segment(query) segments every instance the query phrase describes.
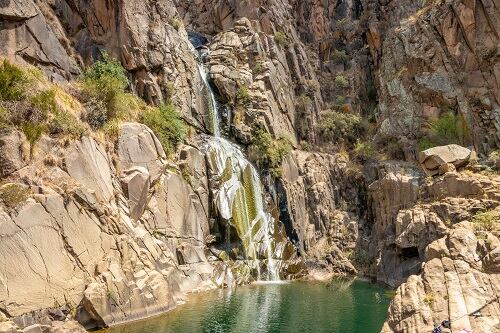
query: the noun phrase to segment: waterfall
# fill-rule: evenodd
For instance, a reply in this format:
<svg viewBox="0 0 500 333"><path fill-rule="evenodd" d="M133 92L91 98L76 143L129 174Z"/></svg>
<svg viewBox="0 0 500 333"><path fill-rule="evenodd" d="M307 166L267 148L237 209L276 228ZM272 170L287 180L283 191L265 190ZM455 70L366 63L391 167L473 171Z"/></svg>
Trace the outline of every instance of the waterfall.
<svg viewBox="0 0 500 333"><path fill-rule="evenodd" d="M208 76L203 64L199 60L198 69L204 85L208 92L206 96L209 109L209 121L213 136L208 138L204 148L207 154L210 168L212 173L211 177L214 200L214 204L220 217L232 224L236 230L242 242L246 258L256 263L257 279L261 281L261 260L267 258L267 280L274 281L279 280L279 263L284 247L273 239L275 221L264 207L262 190L260 177L256 169L246 158L238 146L220 136L220 122L218 114L218 105L208 80Z"/></svg>
<svg viewBox="0 0 500 333"><path fill-rule="evenodd" d="M207 151L209 163L218 187L213 190L215 205L220 216L233 224L243 244L244 251L247 258L257 261L258 278L260 279L260 268L259 261L264 253L267 260L267 280L279 280L279 269L275 258L281 258L283 246L276 243L272 237L275 221L265 209L263 202L263 196L260 178L257 171L245 157L239 148L224 138L218 137L212 137L207 141L205 149Z"/></svg>
<svg viewBox="0 0 500 333"><path fill-rule="evenodd" d="M214 95L213 91L210 86L208 80L208 75L203 64L199 60L198 65L198 70L201 77L204 85L208 91L207 98L208 98L207 103L209 110L210 119L209 120L210 124L210 129L215 137L220 137L220 128L218 112L218 105Z"/></svg>

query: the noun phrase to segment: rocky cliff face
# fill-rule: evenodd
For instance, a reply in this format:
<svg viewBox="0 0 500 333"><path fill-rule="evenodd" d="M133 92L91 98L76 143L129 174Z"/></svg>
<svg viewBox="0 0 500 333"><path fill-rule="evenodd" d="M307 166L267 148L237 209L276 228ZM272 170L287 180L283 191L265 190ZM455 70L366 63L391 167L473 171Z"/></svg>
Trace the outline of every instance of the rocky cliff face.
<svg viewBox="0 0 500 333"><path fill-rule="evenodd" d="M20 131L0 130L0 190L4 197L0 209L0 263L0 317L0 332L14 332L38 322L55 331L67 314L89 327L111 325L168 311L191 292L251 281L257 267L242 257L237 229L227 226L214 209L213 198L224 174L215 176L203 149L204 135L214 129L207 88L200 75L198 54L189 41L188 33L204 40L198 47L219 107L222 132L245 149L255 144L255 132L269 133L272 139L288 138L294 150L283 159L278 177L263 176L266 204L277 222L275 236L292 262L283 266L284 273L296 278L306 271L364 275L398 288L382 332L426 332L443 319L451 319L455 327L493 333L499 325L498 280L500 179L483 165L455 172L475 156L470 153L462 164L439 156L418 166L418 150L430 125L449 112L458 118L463 130L457 143L474 147L481 160L500 147L499 3L485 0L407 1L338 0L154 1L0 0L0 55L20 63L28 63L41 68L50 80L65 86L105 52L119 59L129 75L131 91L153 105L171 101L194 130L175 156L168 159L152 130L138 123L122 123L113 140L91 132L77 139L44 137L34 145ZM362 130L357 132L357 147L325 137L320 130L327 109L359 117ZM379 143L377 149L390 155L382 161L358 156L365 141ZM60 317L53 314L56 308L64 311ZM478 309L482 316L470 316Z"/></svg>
<svg viewBox="0 0 500 333"><path fill-rule="evenodd" d="M205 208L209 204L198 196L176 168L169 170L163 149L151 131L143 125L125 122L120 129L116 155L93 137L84 137L78 141L65 144L54 139L44 139L37 146L36 153L28 166L10 175L2 186L3 194L23 187L25 203L12 202L1 209L2 296L2 312L24 326L30 324L30 313L43 309L63 306L88 327L114 324L145 317L171 309L188 292L213 288L217 285L216 266L206 256L206 240L209 233L208 217Z"/></svg>
<svg viewBox="0 0 500 333"><path fill-rule="evenodd" d="M473 144L479 152L487 152L498 147L499 88L498 79L498 48L499 13L497 4L491 1L433 1L413 12L409 6L406 15L395 21L386 32L383 42L373 52L381 53L377 75L380 83L379 100L380 134L399 136L403 133L410 139L418 138L421 132L423 122L436 116L436 112L444 107L458 111L465 119L471 136L468 144Z"/></svg>

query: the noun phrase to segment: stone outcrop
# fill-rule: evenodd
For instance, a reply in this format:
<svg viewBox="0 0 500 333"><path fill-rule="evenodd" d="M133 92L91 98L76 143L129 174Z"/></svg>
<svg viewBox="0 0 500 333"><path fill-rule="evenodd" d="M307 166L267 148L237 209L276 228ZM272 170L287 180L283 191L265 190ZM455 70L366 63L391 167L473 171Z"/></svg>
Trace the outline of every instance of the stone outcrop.
<svg viewBox="0 0 500 333"><path fill-rule="evenodd" d="M161 313L176 306L189 293L217 287L215 268L220 262L212 264L208 261L205 240L209 234L208 217L204 208L209 204L195 194L190 184L174 169L166 170L165 155L155 136L146 126L130 123L121 126L115 160L125 171L118 171L111 162L114 157L102 144L90 137L83 137L68 147L58 144L56 139L43 138L38 144L30 164L10 176L13 181L24 179L32 192L11 205L0 207L0 256L3 264L0 270L0 304L1 312L15 318L56 306L76 309L76 318L87 327L112 325ZM20 322L21 329L35 323ZM142 150L142 159L134 154ZM51 156L49 164L46 156Z"/></svg>
<svg viewBox="0 0 500 333"><path fill-rule="evenodd" d="M207 65L212 79L223 98L231 104L236 105L232 121L236 138L247 144L251 142L253 131L257 128L262 128L269 132L275 137L289 136L296 145L295 134L295 129L302 120L297 118L299 114L295 103L296 98L292 78L304 81L306 76L313 70L305 68L305 73L299 72L288 64L286 50L274 41L274 36L270 36L261 31L257 33L248 19L244 18L235 22L234 29L219 33L208 46L210 50ZM311 122L317 117L317 112L311 115ZM307 60L303 58L295 62L306 62ZM312 91L313 96L319 91Z"/></svg>
<svg viewBox="0 0 500 333"><path fill-rule="evenodd" d="M143 2L127 1L120 3L104 3L100 0L94 1L66 0L55 2L26 0L28 1L8 1L0 7L1 25L0 30L0 44L9 46L1 48L0 55L21 62L39 65L53 80L66 81L76 77L84 66L90 64L105 52L120 60L130 74L133 91L150 103L172 102L181 109L184 116L193 124L200 127L205 125L206 111L205 102L199 91L203 86L196 65L195 55L175 6L170 0L165 0L151 4Z"/></svg>
<svg viewBox="0 0 500 333"><path fill-rule="evenodd" d="M398 5L405 14L396 19L387 20L389 27L380 47L372 51L380 54L377 77L380 83L379 96L380 134L398 137L403 135L411 139L419 139L424 122L439 116L439 113L450 109L463 117L471 136L472 142L478 152L489 152L499 146L499 111L500 97L499 92L497 47L499 39L499 8L491 1L457 1L429 1L420 10L414 6Z"/></svg>
<svg viewBox="0 0 500 333"><path fill-rule="evenodd" d="M402 283L408 276L419 272L421 263L424 259L424 250L427 245L444 235L450 226L465 220L470 220L476 212L492 210L499 205L499 181L498 177L491 178L477 174L448 173L437 179L425 181L423 175L409 169L405 172L401 170L398 174L393 171L369 186L369 192L375 216L371 237L377 244L375 252L379 254L373 258L377 267L377 279L395 287Z"/></svg>
<svg viewBox="0 0 500 333"><path fill-rule="evenodd" d="M0 44L6 46L1 48L0 55L4 57L13 58L19 61L24 61L28 63L35 63L45 70L54 80L67 80L80 73L80 69L78 65L78 59L70 48L69 43L61 26L54 18L54 14L48 11L48 6L44 1L38 6L34 0L16 1L4 1L0 7L0 18L2 22L0 29Z"/></svg>
<svg viewBox="0 0 500 333"><path fill-rule="evenodd" d="M425 251L425 260L421 275L413 275L397 289L395 297L389 309L389 316L381 332L428 332L444 320L450 320L453 331L466 330L477 332L496 332L500 324L499 317L500 308L498 300L498 286L500 282L498 272L489 270L488 260L498 260L499 239L491 233L487 232L475 233L470 222L462 222L455 225L440 238L429 244Z"/></svg>
<svg viewBox="0 0 500 333"><path fill-rule="evenodd" d="M27 165L30 155L30 145L23 133L16 130L0 130L0 178L4 177L18 170Z"/></svg>
<svg viewBox="0 0 500 333"><path fill-rule="evenodd" d="M498 210L500 203L498 196L500 183L497 176L490 177L472 173L450 172L436 179L415 179L412 190L403 195L399 205L392 206L393 198L385 196L379 192L381 186L390 188L387 176L378 181L378 186L369 188L378 214L374 227L376 233L371 236L376 242L378 255L374 259L378 279L398 288L394 299L389 309L389 317L381 332L427 332L444 320L451 320L453 330L468 329L481 332L494 332L498 325L498 276L495 264L498 248ZM392 190L396 191L400 186L393 184ZM480 316L472 315L479 310Z"/></svg>
<svg viewBox="0 0 500 333"><path fill-rule="evenodd" d="M439 174L443 174L447 172L456 170L457 168L465 166L472 158L474 154L471 150L458 145L452 144L452 145L436 147L425 150L419 153L418 159L426 173L432 175Z"/></svg>
<svg viewBox="0 0 500 333"><path fill-rule="evenodd" d="M347 165L348 161L340 155L316 154L300 151L295 151L292 155L286 158L283 167L283 177L276 185L278 203L281 212L280 219L284 223L288 236L295 244L302 255L314 262L318 261L323 264L323 268L342 274L353 274L356 270L350 262L358 246L358 233L362 232L363 225L366 220L366 197L363 193L362 186L357 186L363 182L359 174L350 171ZM313 271L316 265L311 262Z"/></svg>

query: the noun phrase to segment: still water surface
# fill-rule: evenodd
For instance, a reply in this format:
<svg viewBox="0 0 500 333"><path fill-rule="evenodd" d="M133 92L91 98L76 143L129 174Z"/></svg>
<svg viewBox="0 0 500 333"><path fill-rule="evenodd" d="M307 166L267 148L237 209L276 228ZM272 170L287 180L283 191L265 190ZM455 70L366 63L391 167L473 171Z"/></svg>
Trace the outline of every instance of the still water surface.
<svg viewBox="0 0 500 333"><path fill-rule="evenodd" d="M166 314L156 318L108 329L106 333L293 333L297 332L332 333L378 333L382 327L390 300L390 291L361 280L335 280L329 283L303 282L294 282L283 284L256 284L238 288L234 291L222 290L192 296L187 303Z"/></svg>

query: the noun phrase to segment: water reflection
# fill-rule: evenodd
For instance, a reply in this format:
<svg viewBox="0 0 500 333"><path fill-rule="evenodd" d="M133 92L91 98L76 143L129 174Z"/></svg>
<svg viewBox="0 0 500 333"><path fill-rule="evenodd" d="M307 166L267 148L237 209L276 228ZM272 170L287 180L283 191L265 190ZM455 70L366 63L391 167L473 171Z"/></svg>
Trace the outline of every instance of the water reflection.
<svg viewBox="0 0 500 333"><path fill-rule="evenodd" d="M362 281L353 281L339 280L328 284L297 282L286 284L257 284L239 288L234 292L221 290L192 297L188 303L159 318L110 329L110 333L279 333L310 332L366 333L379 332L384 321L389 301L384 289Z"/></svg>

